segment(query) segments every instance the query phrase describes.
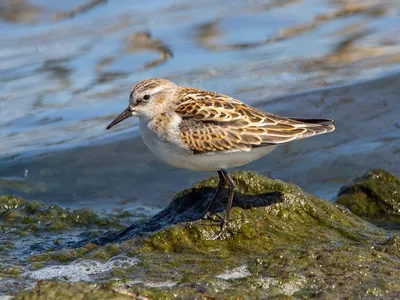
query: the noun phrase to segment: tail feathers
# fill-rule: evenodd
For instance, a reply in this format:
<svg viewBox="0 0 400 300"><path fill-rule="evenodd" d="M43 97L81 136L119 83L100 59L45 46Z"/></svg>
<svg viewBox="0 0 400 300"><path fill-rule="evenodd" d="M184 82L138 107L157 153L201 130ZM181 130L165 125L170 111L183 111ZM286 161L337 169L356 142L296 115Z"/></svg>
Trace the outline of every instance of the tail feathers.
<svg viewBox="0 0 400 300"><path fill-rule="evenodd" d="M331 124L333 125L334 120L330 119L322 119L314 118L310 119L306 118L290 118L290 119L301 122L305 123L316 124L327 125Z"/></svg>
<svg viewBox="0 0 400 300"><path fill-rule="evenodd" d="M330 119L320 119L294 118L290 118L290 119L303 123L300 126L307 129L307 131L301 134L297 139L302 139L322 134L331 132L335 130L335 126L333 123L334 121Z"/></svg>

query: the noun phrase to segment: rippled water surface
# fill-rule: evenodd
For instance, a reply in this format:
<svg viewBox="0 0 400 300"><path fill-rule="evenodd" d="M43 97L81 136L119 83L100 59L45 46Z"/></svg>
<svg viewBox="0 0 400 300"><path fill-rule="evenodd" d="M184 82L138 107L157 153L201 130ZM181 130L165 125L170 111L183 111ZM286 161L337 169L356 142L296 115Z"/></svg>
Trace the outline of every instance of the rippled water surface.
<svg viewBox="0 0 400 300"><path fill-rule="evenodd" d="M116 1L89 1L1 0L0 7L0 194L18 194L28 199L36 199L68 206L88 206L94 209L108 209L116 206L157 208L164 207L175 193L209 174L175 169L158 160L143 144L138 134L137 122L131 119L106 132L105 127L127 104L130 88L135 82L150 77L165 77L179 84L207 89L231 95L245 102L269 111L287 116L334 118L338 127L334 133L280 147L270 155L245 167L280 179L292 181L307 190L330 199L334 197L339 187L366 170L381 167L398 174L400 170L400 42L400 1L297 0L267 1Z"/></svg>

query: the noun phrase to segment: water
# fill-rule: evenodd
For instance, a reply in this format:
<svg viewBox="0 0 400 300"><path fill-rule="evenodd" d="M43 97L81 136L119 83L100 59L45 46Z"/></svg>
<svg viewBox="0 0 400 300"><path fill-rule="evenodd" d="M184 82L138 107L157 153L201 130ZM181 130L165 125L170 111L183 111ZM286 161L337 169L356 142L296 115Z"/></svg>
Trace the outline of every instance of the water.
<svg viewBox="0 0 400 300"><path fill-rule="evenodd" d="M56 265L31 272L26 272L28 277L38 280L42 280L58 278L67 278L73 282L86 281L88 282L98 280L100 279L109 273L115 268L128 268L138 263L138 259L120 255L114 257L103 263L92 260L85 260L68 265Z"/></svg>
<svg viewBox="0 0 400 300"><path fill-rule="evenodd" d="M225 93L272 112L288 116L334 118L338 129L331 134L282 146L266 157L245 167L280 179L292 181L311 192L331 200L342 185L368 169L380 167L399 174L400 168L399 128L400 62L400 1L255 1L96 1L84 11L83 1L2 1L0 6L0 194L12 194L69 207L86 207L106 211L116 207L140 209L151 215L166 205L174 194L209 174L175 169L161 162L146 149L138 135L137 121L131 119L106 132L106 125L127 105L129 90L135 82L150 77L165 77L177 83Z"/></svg>

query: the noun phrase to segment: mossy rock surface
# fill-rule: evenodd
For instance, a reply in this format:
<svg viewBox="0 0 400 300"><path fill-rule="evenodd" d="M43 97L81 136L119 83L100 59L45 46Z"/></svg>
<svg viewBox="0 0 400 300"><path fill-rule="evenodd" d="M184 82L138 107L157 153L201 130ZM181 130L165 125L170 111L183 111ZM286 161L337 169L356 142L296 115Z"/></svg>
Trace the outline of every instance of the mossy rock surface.
<svg viewBox="0 0 400 300"><path fill-rule="evenodd" d="M233 178L238 186L238 190L235 195L233 206L232 220L229 224L222 241L213 241L212 237L219 231L219 226L207 226L207 221L200 224L189 223L191 219L197 219L204 210L214 194L217 182L216 177L198 183L194 187L179 194L167 209L158 215L157 222L166 223L171 220L175 221L172 217L176 211L181 210L178 216L180 222L188 222L166 228L142 239L142 250L160 250L170 252L180 252L180 249L208 252L209 248L235 253L242 251L267 251L282 243L286 245L302 243L306 241L311 243L320 242L337 242L345 240L362 241L372 238L380 238L385 234L373 226L342 209L322 199L308 194L295 185L261 176L256 173L240 171L232 174ZM226 202L227 192L219 200L217 211L223 210Z"/></svg>
<svg viewBox="0 0 400 300"><path fill-rule="evenodd" d="M32 291L22 292L17 295L16 299L24 300L25 299L41 299L78 300L82 299L105 300L109 299L124 300L131 300L137 298L137 294L126 292L122 290L115 289L105 284L70 283L42 281L38 283Z"/></svg>
<svg viewBox="0 0 400 300"><path fill-rule="evenodd" d="M23 276L27 267L38 268L56 262L70 261L93 249L92 245L88 244L78 249L67 249L70 245L74 245L76 241L83 238L92 239L110 229L116 230L122 228L121 220L112 215L102 216L88 209L71 210L35 201L28 201L12 196L0 196L0 297L2 293L11 294L29 284ZM66 249L57 252L59 256L51 256L55 249ZM47 258L36 262L37 257Z"/></svg>
<svg viewBox="0 0 400 300"><path fill-rule="evenodd" d="M72 210L62 208L57 205L47 205L43 203L35 201L26 201L20 198L12 196L0 196L0 227L18 228L20 234L24 234L24 231L58 231L69 230L74 227L87 227L91 226L95 227L100 226L110 226L119 225L117 220L100 216L89 209Z"/></svg>
<svg viewBox="0 0 400 300"><path fill-rule="evenodd" d="M70 283L50 281L38 284L33 290L20 293L16 299L46 299L37 296L39 290L42 295L59 295L61 299L67 298L66 289L78 294L92 293L93 297L132 297L159 299L239 299L274 298L378 298L397 299L400 295L400 279L399 234L376 226L360 218L342 206L308 194L295 185L268 178L252 172L239 171L231 174L238 187L234 202L232 220L221 240L211 239L219 230L218 226L211 225L212 221L192 222L201 215L216 190L217 178L211 177L178 194L167 208L146 222L138 223L120 231L105 234L83 247L72 250L62 250L31 257L31 262L47 264L63 258L64 262L91 259L104 262L118 254L138 258L138 263L125 268L114 269L109 277L93 288L93 283ZM226 191L219 200L217 211L223 210L227 195Z"/></svg>
<svg viewBox="0 0 400 300"><path fill-rule="evenodd" d="M355 214L379 226L395 229L400 229L400 179L394 175L384 170L377 169L371 171L356 179L350 184L341 188L337 198L336 203L340 204L346 207Z"/></svg>

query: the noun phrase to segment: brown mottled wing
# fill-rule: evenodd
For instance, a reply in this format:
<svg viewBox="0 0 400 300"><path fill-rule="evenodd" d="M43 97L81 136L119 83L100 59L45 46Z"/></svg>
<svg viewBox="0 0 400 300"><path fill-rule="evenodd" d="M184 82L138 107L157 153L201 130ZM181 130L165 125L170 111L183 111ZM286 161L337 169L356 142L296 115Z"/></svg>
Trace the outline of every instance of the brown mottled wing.
<svg viewBox="0 0 400 300"><path fill-rule="evenodd" d="M188 147L196 153L200 153L222 151L250 151L252 148L257 147L284 143L292 140L306 138L315 135L329 132L334 130L334 124L324 124L322 123L330 120L319 119L310 119L309 123L306 119L300 120L285 118L256 109L228 96L196 89L191 89L185 88L180 93L179 97L182 101L177 107L175 111L182 117L182 121L180 125L180 136L182 140Z"/></svg>

